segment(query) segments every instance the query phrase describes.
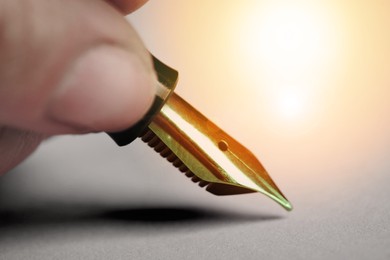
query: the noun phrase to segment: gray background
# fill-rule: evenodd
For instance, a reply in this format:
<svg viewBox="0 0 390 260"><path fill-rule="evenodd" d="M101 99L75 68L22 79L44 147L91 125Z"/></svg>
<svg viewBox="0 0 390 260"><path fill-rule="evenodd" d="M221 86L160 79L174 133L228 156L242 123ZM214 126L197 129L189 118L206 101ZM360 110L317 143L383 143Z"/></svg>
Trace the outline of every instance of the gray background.
<svg viewBox="0 0 390 260"><path fill-rule="evenodd" d="M332 70L336 64L329 65L327 78L335 79L329 102L323 102L326 113L318 115L310 126L295 132L287 125L270 121L271 110L263 111L247 82L249 76L242 72L234 73L232 51L236 46L228 40L235 29L229 26L245 13L239 7L252 5L255 1L242 1L228 4L224 1L180 1L169 0L151 2L129 18L141 35L149 49L159 58L179 70L181 74L177 92L251 150L258 156L295 208L289 214L269 199L259 194L224 197L213 196L195 185L140 141L120 149L104 134L54 137L47 141L24 163L0 179L0 259L265 259L390 259L390 207L389 203L390 137L389 97L390 19L387 15L390 3L378 1L355 2L341 1L324 3L344 33L345 57L336 71ZM264 81L260 88L270 87Z"/></svg>

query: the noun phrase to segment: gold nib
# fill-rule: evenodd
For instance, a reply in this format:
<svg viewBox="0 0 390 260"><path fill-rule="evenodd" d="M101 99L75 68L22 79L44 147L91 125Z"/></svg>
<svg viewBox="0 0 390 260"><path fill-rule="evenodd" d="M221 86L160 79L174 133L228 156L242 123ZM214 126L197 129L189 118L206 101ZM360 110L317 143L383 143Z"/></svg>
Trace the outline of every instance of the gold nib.
<svg viewBox="0 0 390 260"><path fill-rule="evenodd" d="M291 210L292 206L275 184L262 165L251 152L209 120L179 96L173 92L177 77L177 72L163 64L154 58L155 68L159 77L159 92L156 103L144 121L127 131L109 135L120 145L127 144L126 136L133 135L143 129L140 135L143 141L146 142L181 171L202 187L206 187L206 190L216 195L227 195L257 192L263 193L278 203L287 210Z"/></svg>

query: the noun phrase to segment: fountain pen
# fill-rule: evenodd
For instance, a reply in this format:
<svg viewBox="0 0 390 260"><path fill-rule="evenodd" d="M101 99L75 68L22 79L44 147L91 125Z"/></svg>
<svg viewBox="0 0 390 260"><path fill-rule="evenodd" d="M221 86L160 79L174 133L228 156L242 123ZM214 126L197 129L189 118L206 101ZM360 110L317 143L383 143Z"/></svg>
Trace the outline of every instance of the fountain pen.
<svg viewBox="0 0 390 260"><path fill-rule="evenodd" d="M260 162L250 151L222 130L174 92L178 78L178 72L152 56L154 68L157 75L157 93L153 104L145 116L136 124L130 128L120 132L108 133L113 140L120 146L127 145L139 137L163 157L169 161L195 183L204 188L209 192L216 195L229 195L259 192L271 198L287 210L292 210L292 206L276 185Z"/></svg>

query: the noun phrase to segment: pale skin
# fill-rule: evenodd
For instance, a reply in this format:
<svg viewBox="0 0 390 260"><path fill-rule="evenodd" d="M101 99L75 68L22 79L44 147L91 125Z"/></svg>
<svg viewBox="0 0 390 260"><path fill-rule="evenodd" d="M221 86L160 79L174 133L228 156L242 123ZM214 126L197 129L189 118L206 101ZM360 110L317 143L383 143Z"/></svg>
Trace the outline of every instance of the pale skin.
<svg viewBox="0 0 390 260"><path fill-rule="evenodd" d="M79 134L104 131L118 131L129 127L143 117L153 101L155 76L150 55L132 27L123 16L134 11L144 4L146 0L8 0L0 0L0 176L16 166L35 150L43 140L53 135L68 134Z"/></svg>

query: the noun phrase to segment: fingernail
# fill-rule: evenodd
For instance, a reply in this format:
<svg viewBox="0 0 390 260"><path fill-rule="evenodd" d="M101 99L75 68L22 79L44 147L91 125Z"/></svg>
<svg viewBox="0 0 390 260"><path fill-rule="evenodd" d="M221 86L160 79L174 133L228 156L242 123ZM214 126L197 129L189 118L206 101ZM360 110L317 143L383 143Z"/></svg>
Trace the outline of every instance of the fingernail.
<svg viewBox="0 0 390 260"><path fill-rule="evenodd" d="M51 120L74 127L76 129L88 129L92 131L115 131L124 129L134 124L143 117L149 108L153 100L155 93L155 83L156 81L154 73L149 71L136 55L124 50L110 46L100 46L88 51L76 60L66 75L51 99L48 108L48 115Z"/></svg>

